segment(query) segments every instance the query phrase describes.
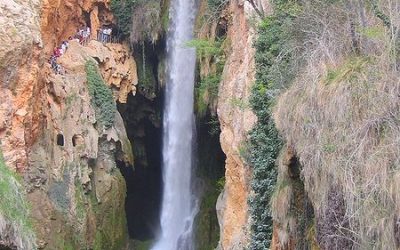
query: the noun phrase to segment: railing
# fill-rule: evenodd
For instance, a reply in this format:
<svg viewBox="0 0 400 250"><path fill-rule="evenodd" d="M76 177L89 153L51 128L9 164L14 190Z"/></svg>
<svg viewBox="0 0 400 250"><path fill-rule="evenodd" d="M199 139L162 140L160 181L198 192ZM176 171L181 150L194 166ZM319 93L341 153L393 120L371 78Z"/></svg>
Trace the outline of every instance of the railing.
<svg viewBox="0 0 400 250"><path fill-rule="evenodd" d="M97 30L97 41L104 43L119 43L121 42L121 38L119 36L115 36L106 34L104 34L102 30Z"/></svg>

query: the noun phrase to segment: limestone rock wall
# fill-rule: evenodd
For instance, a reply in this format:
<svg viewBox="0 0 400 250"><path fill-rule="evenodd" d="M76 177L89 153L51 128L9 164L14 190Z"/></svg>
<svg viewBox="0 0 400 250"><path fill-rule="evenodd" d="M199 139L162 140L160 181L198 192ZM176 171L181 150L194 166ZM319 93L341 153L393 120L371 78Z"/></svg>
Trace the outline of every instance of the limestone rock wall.
<svg viewBox="0 0 400 250"><path fill-rule="evenodd" d="M21 1L17 0L0 0L0 146L7 166L24 177L23 181L31 205L33 225L37 240L36 245L41 249L123 249L127 237L124 204L126 189L123 178L116 165L116 159L126 162L127 166L133 162L131 146L127 137L123 121L118 112L115 117L113 127L105 131L98 127L95 114L88 91L85 67L86 60L93 60L97 61L101 75L113 91L115 100L124 103L128 94L136 92L137 77L136 66L128 46L120 44L103 44L93 41L86 46L71 42L69 50L57 61L67 70L65 75L55 75L47 61L54 47L75 34L77 29L84 24L91 24L93 32L103 24L111 24L114 20L110 12L107 0L42 0Z"/></svg>
<svg viewBox="0 0 400 250"><path fill-rule="evenodd" d="M250 170L241 157L240 152L248 132L256 122L256 118L249 107L248 102L255 74L254 59L255 50L252 46L254 35L248 18L252 11L244 1L231 1L228 8L228 12L230 13L227 37L231 43L231 48L228 54L219 90L218 104L217 111L221 127L220 141L223 150L226 155L226 171L225 175L226 181L225 187L223 192L220 196L217 205L217 209L221 232L220 241L220 249L243 249L248 241L248 211L247 202L249 191L249 186ZM244 108L233 104L238 102L244 103Z"/></svg>
<svg viewBox="0 0 400 250"><path fill-rule="evenodd" d="M86 46L79 46L76 42L71 43L72 53L67 53L58 61L66 68L67 72L80 72L84 71L84 66L86 58L91 57L95 59L98 63L101 71L102 76L105 81L113 90L115 99L121 103L126 103L128 94L132 93L134 96L136 93L136 86L138 83L137 68L136 63L130 53L129 47L125 44L119 44L115 43L105 44L93 40Z"/></svg>
<svg viewBox="0 0 400 250"><path fill-rule="evenodd" d="M66 40L68 37L73 36L82 25L90 25L92 30L92 39L97 37L97 31L101 24L113 24L114 18L109 8L109 0L42 0L40 25L42 37L45 42L45 50L48 54L55 46L58 46L61 40Z"/></svg>
<svg viewBox="0 0 400 250"><path fill-rule="evenodd" d="M38 87L39 71L40 49L42 45L39 24L40 1L5 1L0 1L0 45L0 140L2 141L4 157L9 167L15 170L21 171L26 167L27 159L27 148L29 143L37 132L35 127L38 117L32 112L36 107Z"/></svg>
<svg viewBox="0 0 400 250"><path fill-rule="evenodd" d="M124 182L115 162L115 158L121 155L120 159L132 163L132 158L129 143L121 117L117 111L113 127L106 131L97 127L95 111L90 102L91 97L87 88L85 66L86 60L93 60L92 56L106 54L110 49L94 41L86 48L74 42L71 43L68 51L59 61L66 71L66 75L57 75L50 73L45 76L46 105L42 108L46 115L43 124L42 133L38 140L32 147L30 157L29 168L25 175L26 184L29 192L28 196L32 203L32 212L34 220L39 225L36 227L39 246L45 249L61 249L66 247L81 248L89 248L97 244L108 249L121 249L127 238L124 204L126 189ZM97 53L93 54L93 46L97 46Z"/></svg>

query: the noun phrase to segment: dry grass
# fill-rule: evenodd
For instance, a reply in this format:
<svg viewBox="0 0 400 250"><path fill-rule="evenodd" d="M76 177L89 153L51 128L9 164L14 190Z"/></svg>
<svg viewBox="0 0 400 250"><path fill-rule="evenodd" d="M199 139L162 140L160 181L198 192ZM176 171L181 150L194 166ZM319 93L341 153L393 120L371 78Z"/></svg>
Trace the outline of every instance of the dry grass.
<svg viewBox="0 0 400 250"><path fill-rule="evenodd" d="M398 35L395 25L400 25L400 5L399 1L381 0L377 4L390 19L393 26L377 36L357 33L358 47L355 51L350 26L355 25L362 28L377 27L382 30L384 26L367 4L352 8L347 5L334 4L326 8L318 8L318 4L310 5L304 15L298 18L297 26L302 36L302 43L306 65L293 84L280 98L275 108L275 120L278 128L288 143L294 147L303 167L302 172L306 189L317 214L325 214L329 191L333 189L342 190L345 207L345 214L349 224L340 229L347 231L350 236L336 235L340 237L347 237L353 242L353 249L396 249L395 227L394 223L400 214L400 73L396 66L395 41ZM282 215L275 215L275 219L282 220Z"/></svg>

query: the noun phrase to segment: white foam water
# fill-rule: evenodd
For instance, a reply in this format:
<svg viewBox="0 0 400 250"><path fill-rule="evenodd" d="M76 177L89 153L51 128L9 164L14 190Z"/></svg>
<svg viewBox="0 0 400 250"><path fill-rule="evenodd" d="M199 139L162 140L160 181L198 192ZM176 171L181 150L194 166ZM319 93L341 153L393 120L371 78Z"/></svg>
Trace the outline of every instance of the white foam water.
<svg viewBox="0 0 400 250"><path fill-rule="evenodd" d="M195 66L196 56L194 48L188 48L185 44L193 38L194 23L196 12L196 0L172 0L170 11L170 28L167 40L168 67L163 124L163 179L164 183L161 216L161 230L159 238L151 250L190 250L194 249L193 243L192 230L194 218L197 212L195 196L192 191L193 142L194 138L193 130L194 124L193 113Z"/></svg>

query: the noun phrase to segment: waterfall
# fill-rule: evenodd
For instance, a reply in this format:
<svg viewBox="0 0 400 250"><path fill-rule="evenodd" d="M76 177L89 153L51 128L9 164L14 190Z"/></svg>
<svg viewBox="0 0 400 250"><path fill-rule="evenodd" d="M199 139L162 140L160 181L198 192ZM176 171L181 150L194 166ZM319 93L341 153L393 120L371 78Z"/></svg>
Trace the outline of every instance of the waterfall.
<svg viewBox="0 0 400 250"><path fill-rule="evenodd" d="M193 32L196 7L195 0L172 0L170 11L170 29L167 40L168 65L163 126L163 178L164 184L161 215L161 232L158 240L152 250L193 250L192 231L193 222L196 212L195 197L192 193L192 186L193 138L194 116L193 112L195 63L196 57L195 50L187 47L185 43L193 38Z"/></svg>

